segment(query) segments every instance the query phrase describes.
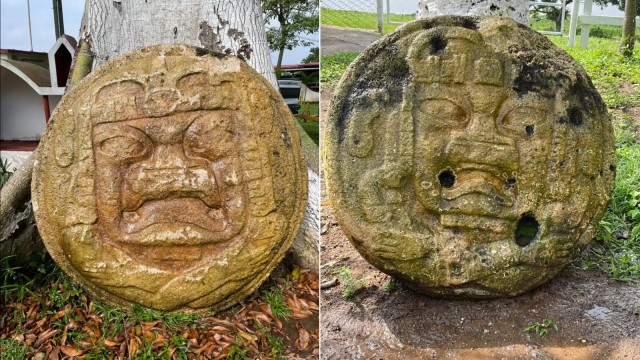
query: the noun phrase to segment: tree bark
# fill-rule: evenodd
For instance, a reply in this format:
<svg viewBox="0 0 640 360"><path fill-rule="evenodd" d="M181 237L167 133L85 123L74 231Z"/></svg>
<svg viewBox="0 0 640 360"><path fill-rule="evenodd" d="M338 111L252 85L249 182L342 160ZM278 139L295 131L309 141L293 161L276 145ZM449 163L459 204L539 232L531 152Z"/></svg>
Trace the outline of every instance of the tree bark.
<svg viewBox="0 0 640 360"><path fill-rule="evenodd" d="M620 50L623 56L627 57L631 57L633 53L635 42L636 18L636 0L626 0L625 5L624 20L623 24L622 37L620 46Z"/></svg>
<svg viewBox="0 0 640 360"><path fill-rule="evenodd" d="M499 16L508 17L529 27L529 9L527 1L523 0L497 0L480 2L476 2L460 0L420 0L415 18L420 19L443 15L465 15L488 16Z"/></svg>
<svg viewBox="0 0 640 360"><path fill-rule="evenodd" d="M30 206L30 195L31 173L33 166L33 156L30 156L14 174L9 179L5 185L0 190L0 259L11 256L10 262L17 265L24 264L34 255L41 251L44 247L41 239L38 233Z"/></svg>
<svg viewBox="0 0 640 360"><path fill-rule="evenodd" d="M272 67L259 0L170 0L136 1L87 0L85 4L84 22L87 27L82 31L91 36L92 50L95 55L94 69L113 57L138 48L152 45L178 43L203 47L216 52L224 52L228 49L234 54L245 59L247 63L271 82L277 89L277 83Z"/></svg>
<svg viewBox="0 0 640 360"><path fill-rule="evenodd" d="M72 76L84 77L88 68L94 69L113 57L135 49L158 44L182 43L206 48L216 52L228 52L244 59L277 89L277 82L271 61L259 0L173 0L137 1L87 0L80 31L80 48L76 55ZM305 132L299 128L309 175L309 198L301 228L292 247L293 257L299 265L317 273L319 266L319 202L318 149ZM2 199L19 198L25 194L30 195L31 163L21 170L24 174L15 180L16 185L2 191ZM0 206L1 213L8 213L16 208L10 200Z"/></svg>

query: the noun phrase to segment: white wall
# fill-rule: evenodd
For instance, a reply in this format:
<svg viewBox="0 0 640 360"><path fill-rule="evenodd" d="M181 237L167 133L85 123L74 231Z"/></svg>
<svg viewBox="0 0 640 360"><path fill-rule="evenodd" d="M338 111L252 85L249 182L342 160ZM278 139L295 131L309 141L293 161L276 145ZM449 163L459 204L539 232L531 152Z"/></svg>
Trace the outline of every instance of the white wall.
<svg viewBox="0 0 640 360"><path fill-rule="evenodd" d="M38 95L33 88L12 72L4 68L0 68L0 140L39 140L45 128L45 120L42 96ZM50 96L50 107L53 112L53 106L59 101L60 96Z"/></svg>

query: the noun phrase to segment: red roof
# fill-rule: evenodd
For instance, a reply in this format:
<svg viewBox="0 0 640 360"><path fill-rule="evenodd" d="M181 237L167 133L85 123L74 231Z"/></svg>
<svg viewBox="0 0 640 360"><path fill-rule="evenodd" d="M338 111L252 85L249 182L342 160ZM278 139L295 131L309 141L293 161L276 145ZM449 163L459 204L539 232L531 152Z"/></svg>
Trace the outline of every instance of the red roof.
<svg viewBox="0 0 640 360"><path fill-rule="evenodd" d="M284 70L315 70L319 69L320 62L311 62L311 63L303 64L283 65L282 64L280 68ZM274 66L275 69L278 66Z"/></svg>

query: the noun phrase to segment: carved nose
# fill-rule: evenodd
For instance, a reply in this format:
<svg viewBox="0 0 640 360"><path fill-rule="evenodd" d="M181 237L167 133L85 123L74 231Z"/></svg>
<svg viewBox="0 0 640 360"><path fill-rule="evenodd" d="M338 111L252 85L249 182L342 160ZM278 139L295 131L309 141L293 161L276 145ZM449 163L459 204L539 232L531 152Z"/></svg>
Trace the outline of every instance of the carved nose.
<svg viewBox="0 0 640 360"><path fill-rule="evenodd" d="M513 139L499 134L496 129L494 120L492 117L480 114L475 116L464 132L459 131L452 133L452 137L445 149L448 160L454 164L467 165L483 165L500 170L509 172L517 170L519 155Z"/></svg>
<svg viewBox="0 0 640 360"><path fill-rule="evenodd" d="M134 208L140 205L140 201L147 199L159 199L171 196L194 196L202 198L208 205L216 205L219 201L219 196L214 175L208 169L205 163L195 160L191 160L186 157L180 144L172 144L170 145L157 145L153 156L146 161L133 166L128 173L126 180L127 186L132 193L136 194L135 201L128 205Z"/></svg>

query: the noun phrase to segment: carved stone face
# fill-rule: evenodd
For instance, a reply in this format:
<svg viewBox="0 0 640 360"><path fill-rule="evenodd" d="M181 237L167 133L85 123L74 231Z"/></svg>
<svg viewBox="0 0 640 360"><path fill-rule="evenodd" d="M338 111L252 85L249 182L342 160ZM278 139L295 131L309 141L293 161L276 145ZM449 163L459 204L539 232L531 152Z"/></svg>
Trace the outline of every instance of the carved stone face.
<svg viewBox="0 0 640 360"><path fill-rule="evenodd" d="M412 22L371 47L356 60L336 90L325 136L329 187L333 210L353 243L374 266L431 295L485 297L516 295L543 283L560 271L588 242L608 200L614 177L613 137L605 106L582 69L567 55L542 36L507 19L485 19L452 16Z"/></svg>
<svg viewBox="0 0 640 360"><path fill-rule="evenodd" d="M221 308L235 303L255 290L280 260L296 235L306 203L306 174L300 153L299 140L288 109L277 92L242 61L233 57L220 58L198 54L194 48L182 46L159 46L142 49L113 60L94 72L67 94L54 113L52 124L41 142L34 186L34 203L39 229L52 256L64 270L94 293L108 301L127 306L136 303L163 310Z"/></svg>
<svg viewBox="0 0 640 360"><path fill-rule="evenodd" d="M414 186L418 201L428 212L438 214L440 227L453 229L471 242L484 242L497 241L515 231L517 220L531 215L534 206L543 200L544 193L525 177L519 178L520 173L531 174L538 172L549 158L549 147L545 144L552 134L553 122L558 120L550 110L554 108L555 100L533 92L520 95L504 84L510 80L510 74L505 73L512 63L491 55L489 49L474 38L475 33L452 30L445 35L437 34L438 41L446 41L446 47L433 56L429 44L434 41L434 36L423 36L414 41L410 60L413 68L418 74L414 79L412 105L411 117L415 125ZM533 158L525 154L540 149Z"/></svg>
<svg viewBox="0 0 640 360"><path fill-rule="evenodd" d="M96 194L99 231L131 252L141 251L152 261L190 261L203 257L200 252L194 251L187 257L175 256L176 248L188 246L194 247L225 242L235 237L245 224L246 202L243 198L244 188L242 183L240 150L236 128L237 112L225 110L181 113L160 118L148 118L99 124L93 128L93 143L96 166L102 170L96 173L96 183L104 190Z"/></svg>

